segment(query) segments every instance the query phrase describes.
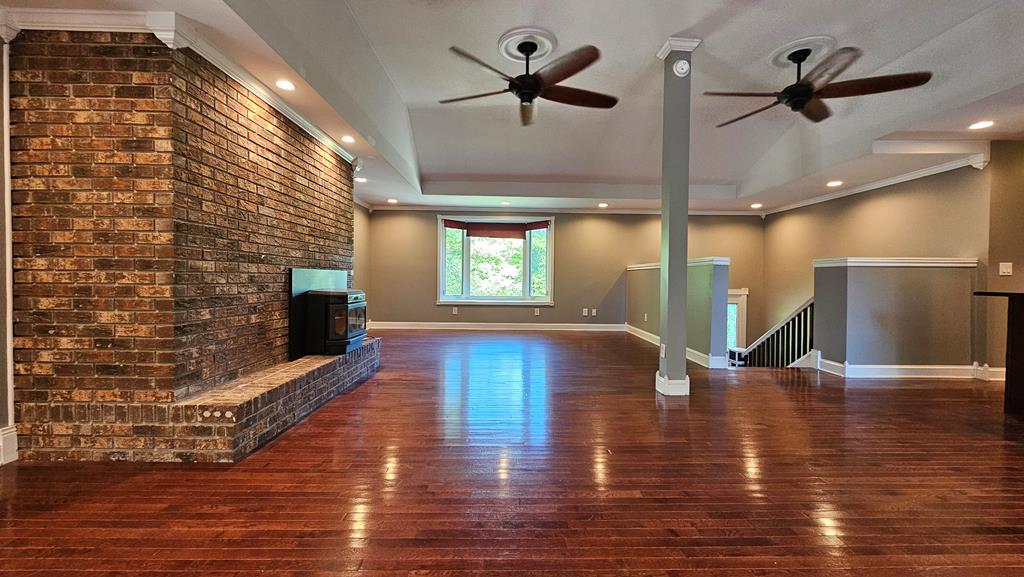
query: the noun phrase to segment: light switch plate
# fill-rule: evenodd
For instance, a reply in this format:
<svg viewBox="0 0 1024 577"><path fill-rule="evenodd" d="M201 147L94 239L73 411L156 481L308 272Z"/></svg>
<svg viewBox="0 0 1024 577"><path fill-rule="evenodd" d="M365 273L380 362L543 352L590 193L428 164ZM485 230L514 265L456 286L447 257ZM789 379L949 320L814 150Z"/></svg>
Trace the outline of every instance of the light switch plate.
<svg viewBox="0 0 1024 577"><path fill-rule="evenodd" d="M1013 262L999 262L999 276L1012 276L1013 272L1012 267L1013 269Z"/></svg>
<svg viewBox="0 0 1024 577"><path fill-rule="evenodd" d="M648 313L644 313L643 318L644 322L647 322L648 320Z"/></svg>
<svg viewBox="0 0 1024 577"><path fill-rule="evenodd" d="M665 359L666 355L666 348L664 344L660 344L660 357Z"/></svg>
<svg viewBox="0 0 1024 577"><path fill-rule="evenodd" d="M458 315L458 307L452 307L452 315Z"/></svg>
<svg viewBox="0 0 1024 577"><path fill-rule="evenodd" d="M540 309L538 308L534 308L533 314L535 315L533 316L540 316Z"/></svg>

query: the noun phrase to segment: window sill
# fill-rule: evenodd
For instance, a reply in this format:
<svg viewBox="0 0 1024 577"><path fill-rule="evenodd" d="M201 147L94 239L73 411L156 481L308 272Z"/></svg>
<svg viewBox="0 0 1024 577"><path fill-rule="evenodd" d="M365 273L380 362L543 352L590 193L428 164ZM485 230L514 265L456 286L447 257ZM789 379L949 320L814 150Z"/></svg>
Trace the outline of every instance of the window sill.
<svg viewBox="0 0 1024 577"><path fill-rule="evenodd" d="M510 300L489 300L453 299L451 300L438 300L436 304L439 306L516 306L541 307L553 307L554 303L551 301Z"/></svg>

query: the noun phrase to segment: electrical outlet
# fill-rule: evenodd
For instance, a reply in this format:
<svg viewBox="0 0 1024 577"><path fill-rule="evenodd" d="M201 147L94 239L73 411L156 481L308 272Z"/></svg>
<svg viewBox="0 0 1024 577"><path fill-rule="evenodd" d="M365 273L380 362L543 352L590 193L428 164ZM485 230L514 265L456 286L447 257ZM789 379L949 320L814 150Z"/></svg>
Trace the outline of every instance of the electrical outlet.
<svg viewBox="0 0 1024 577"><path fill-rule="evenodd" d="M458 307L452 307L452 315L458 315Z"/></svg>
<svg viewBox="0 0 1024 577"><path fill-rule="evenodd" d="M598 314L598 309L594 308L592 308L590 313L592 317L596 317Z"/></svg>
<svg viewBox="0 0 1024 577"><path fill-rule="evenodd" d="M648 314L644 312L643 317L644 322L647 322L648 320Z"/></svg>
<svg viewBox="0 0 1024 577"><path fill-rule="evenodd" d="M999 262L999 276L1012 276L1013 272L1013 262Z"/></svg>
<svg viewBox="0 0 1024 577"><path fill-rule="evenodd" d="M540 316L540 309L538 308L534 308L533 314L535 315L533 316Z"/></svg>
<svg viewBox="0 0 1024 577"><path fill-rule="evenodd" d="M583 317L587 317L588 315L589 309L585 307L582 310L582 315Z"/></svg>
<svg viewBox="0 0 1024 577"><path fill-rule="evenodd" d="M664 344L660 344L660 357L665 359L666 355L666 348Z"/></svg>

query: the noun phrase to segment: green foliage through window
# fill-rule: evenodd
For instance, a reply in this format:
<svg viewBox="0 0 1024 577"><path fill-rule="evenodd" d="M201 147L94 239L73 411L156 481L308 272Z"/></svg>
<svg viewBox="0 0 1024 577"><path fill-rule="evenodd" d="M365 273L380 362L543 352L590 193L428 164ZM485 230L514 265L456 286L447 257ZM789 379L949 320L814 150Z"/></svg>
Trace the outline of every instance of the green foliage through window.
<svg viewBox="0 0 1024 577"><path fill-rule="evenodd" d="M550 267L549 242L550 234L548 228L527 231L525 239L468 236L464 230L445 227L443 231L442 278L443 297L455 300L462 298L544 300L550 300Z"/></svg>

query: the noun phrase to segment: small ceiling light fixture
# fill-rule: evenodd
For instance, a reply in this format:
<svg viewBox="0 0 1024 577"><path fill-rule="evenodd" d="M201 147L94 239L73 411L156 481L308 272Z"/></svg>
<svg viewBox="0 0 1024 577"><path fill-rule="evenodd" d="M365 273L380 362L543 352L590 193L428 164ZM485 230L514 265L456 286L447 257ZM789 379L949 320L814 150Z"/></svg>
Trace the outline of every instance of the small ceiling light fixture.
<svg viewBox="0 0 1024 577"><path fill-rule="evenodd" d="M359 183L365 183L369 180L367 178L363 177L355 177L354 180Z"/></svg>
<svg viewBox="0 0 1024 577"><path fill-rule="evenodd" d="M844 184L843 181L839 180L834 180L826 183L826 186L832 188L836 188L841 186Z"/></svg>
<svg viewBox="0 0 1024 577"><path fill-rule="evenodd" d="M350 135L343 135L341 138L342 142L349 144L351 144L355 142L355 138Z"/></svg>
<svg viewBox="0 0 1024 577"><path fill-rule="evenodd" d="M608 203L607 203L601 202L603 203L599 203L598 206L600 208L606 208L609 206Z"/></svg>
<svg viewBox="0 0 1024 577"><path fill-rule="evenodd" d="M759 203L754 203L750 205L751 210L752 209L761 209L763 206L763 204Z"/></svg>
<svg viewBox="0 0 1024 577"><path fill-rule="evenodd" d="M991 127L995 125L995 122L991 120L984 120L973 123L967 129L973 130L977 130L986 129Z"/></svg>
<svg viewBox="0 0 1024 577"><path fill-rule="evenodd" d="M397 204L398 202L398 200L393 198L390 198L386 201L390 204Z"/></svg>
<svg viewBox="0 0 1024 577"><path fill-rule="evenodd" d="M509 206L511 203L507 201L502 201L500 202L501 206Z"/></svg>
<svg viewBox="0 0 1024 577"><path fill-rule="evenodd" d="M285 79L281 79L276 82L277 87L283 90L292 91L296 88L294 84L290 81Z"/></svg>

